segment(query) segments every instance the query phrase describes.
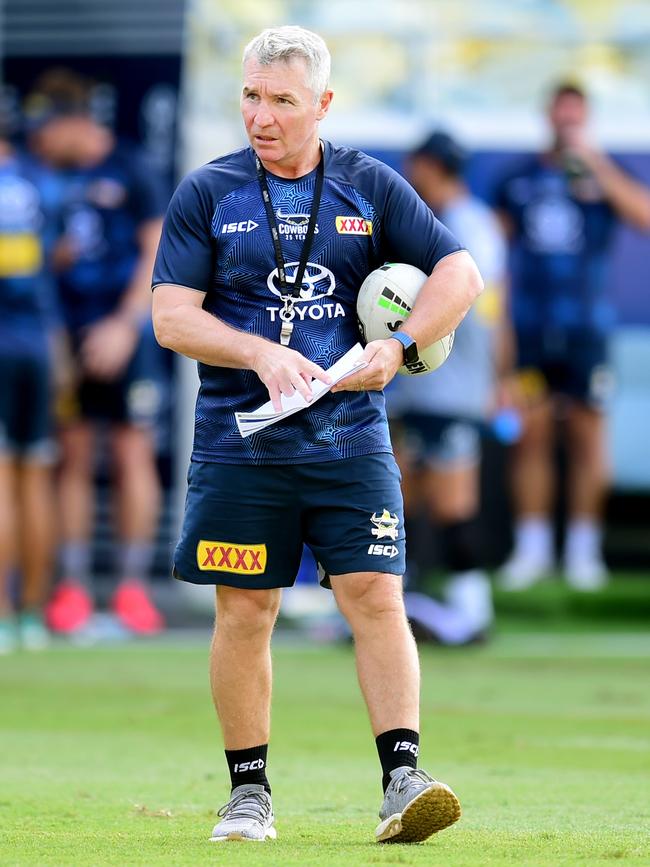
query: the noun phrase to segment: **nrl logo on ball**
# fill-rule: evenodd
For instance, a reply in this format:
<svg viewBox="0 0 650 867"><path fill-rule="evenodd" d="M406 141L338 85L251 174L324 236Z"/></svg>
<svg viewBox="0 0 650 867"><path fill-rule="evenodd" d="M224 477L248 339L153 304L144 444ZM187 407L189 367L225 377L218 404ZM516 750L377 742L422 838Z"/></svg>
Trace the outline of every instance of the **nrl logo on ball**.
<svg viewBox="0 0 650 867"><path fill-rule="evenodd" d="M398 538L398 530L399 518L384 508L383 512L379 516L374 512L370 519L374 526L370 533L378 539L387 537L394 541Z"/></svg>

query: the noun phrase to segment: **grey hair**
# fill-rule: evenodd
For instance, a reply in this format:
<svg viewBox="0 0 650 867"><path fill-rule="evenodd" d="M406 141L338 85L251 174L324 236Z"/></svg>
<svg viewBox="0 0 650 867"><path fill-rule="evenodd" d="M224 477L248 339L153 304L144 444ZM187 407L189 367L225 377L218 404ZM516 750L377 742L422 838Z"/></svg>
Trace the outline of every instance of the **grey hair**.
<svg viewBox="0 0 650 867"><path fill-rule="evenodd" d="M326 90L329 82L331 62L330 53L323 39L316 33L298 26L289 25L264 30L246 45L243 54L243 64L247 63L250 59L255 59L262 65L266 66L280 61L289 62L295 57L304 58L307 69L307 84L313 92L316 102Z"/></svg>

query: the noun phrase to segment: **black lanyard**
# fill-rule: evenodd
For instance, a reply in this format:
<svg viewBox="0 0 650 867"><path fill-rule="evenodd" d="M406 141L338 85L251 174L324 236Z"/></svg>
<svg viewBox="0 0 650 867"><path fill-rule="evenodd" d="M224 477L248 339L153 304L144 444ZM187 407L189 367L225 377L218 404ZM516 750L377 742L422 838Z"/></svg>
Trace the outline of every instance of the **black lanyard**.
<svg viewBox="0 0 650 867"><path fill-rule="evenodd" d="M308 227L302 246L301 254L293 283L288 282L276 219L272 205L265 170L256 154L256 169L273 244L281 292L281 299L285 303L279 314L282 322L280 337L282 345L288 345L294 326L293 320L295 316L294 306L300 295L303 279L314 237L322 192L324 176L324 156L322 153L317 169Z"/></svg>

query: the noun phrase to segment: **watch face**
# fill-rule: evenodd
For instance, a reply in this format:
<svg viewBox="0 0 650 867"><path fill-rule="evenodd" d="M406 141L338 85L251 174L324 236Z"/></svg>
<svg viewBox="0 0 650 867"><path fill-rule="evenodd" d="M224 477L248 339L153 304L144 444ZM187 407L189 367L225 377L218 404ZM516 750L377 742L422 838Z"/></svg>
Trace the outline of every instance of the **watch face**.
<svg viewBox="0 0 650 867"><path fill-rule="evenodd" d="M408 335L402 332L398 332L391 335L393 338L398 340L402 344L404 361L407 364L417 361L419 357L417 347L416 341Z"/></svg>
<svg viewBox="0 0 650 867"><path fill-rule="evenodd" d="M412 363L418 360L418 353L416 341L412 340L409 345L405 347L404 356L405 361L407 364Z"/></svg>

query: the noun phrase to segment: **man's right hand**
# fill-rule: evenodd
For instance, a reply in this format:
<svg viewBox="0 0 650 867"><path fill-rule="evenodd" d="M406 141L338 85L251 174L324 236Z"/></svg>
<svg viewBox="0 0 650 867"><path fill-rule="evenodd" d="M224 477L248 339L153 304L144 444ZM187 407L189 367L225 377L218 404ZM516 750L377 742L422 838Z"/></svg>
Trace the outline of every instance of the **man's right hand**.
<svg viewBox="0 0 650 867"><path fill-rule="evenodd" d="M258 353L253 361L252 368L267 388L274 410L279 413L282 409L281 394L290 398L297 390L308 403L312 400L311 382L314 378L326 384L331 384L331 378L320 366L310 361L296 351L280 345L268 342Z"/></svg>

